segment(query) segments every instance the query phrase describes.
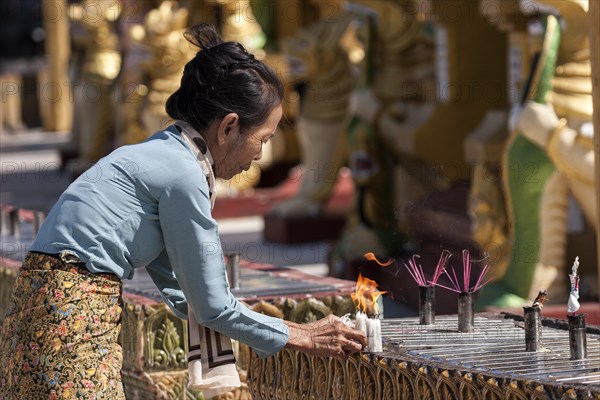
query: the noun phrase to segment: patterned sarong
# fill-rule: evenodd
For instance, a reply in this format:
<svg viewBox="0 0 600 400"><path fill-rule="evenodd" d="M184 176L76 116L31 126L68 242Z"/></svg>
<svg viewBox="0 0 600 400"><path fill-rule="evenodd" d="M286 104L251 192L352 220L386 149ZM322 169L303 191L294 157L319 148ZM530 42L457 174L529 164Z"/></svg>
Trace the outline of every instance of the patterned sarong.
<svg viewBox="0 0 600 400"><path fill-rule="evenodd" d="M75 258L69 255L59 257L29 252L26 257L17 278L11 301L6 316L3 321L0 339L0 400L43 399L99 399L121 400L125 399L121 380L122 350L118 342L122 304L122 284L119 278L110 274L92 274Z"/></svg>

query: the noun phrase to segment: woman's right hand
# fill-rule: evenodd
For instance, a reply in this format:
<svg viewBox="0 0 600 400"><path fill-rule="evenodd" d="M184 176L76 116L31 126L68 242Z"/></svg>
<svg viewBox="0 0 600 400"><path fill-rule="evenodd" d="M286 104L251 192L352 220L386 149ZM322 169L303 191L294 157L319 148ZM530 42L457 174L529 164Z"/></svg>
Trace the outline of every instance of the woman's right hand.
<svg viewBox="0 0 600 400"><path fill-rule="evenodd" d="M288 342L285 347L293 350L297 350L310 355L328 357L335 357L341 359L346 359L349 354L353 354L360 351L367 346L367 339L364 333L347 326L340 318L333 315L330 315L320 320L312 323L304 324L299 324L288 321L285 321L289 329L289 337Z"/></svg>

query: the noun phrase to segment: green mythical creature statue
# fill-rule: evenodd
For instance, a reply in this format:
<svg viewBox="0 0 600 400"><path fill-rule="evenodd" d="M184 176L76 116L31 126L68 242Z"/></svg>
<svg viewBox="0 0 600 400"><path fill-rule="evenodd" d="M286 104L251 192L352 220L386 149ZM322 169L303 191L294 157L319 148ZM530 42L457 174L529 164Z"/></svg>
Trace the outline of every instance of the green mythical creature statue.
<svg viewBox="0 0 600 400"><path fill-rule="evenodd" d="M517 128L511 136L505 154L504 170L508 207L508 216L512 222L511 237L513 245L508 268L503 278L482 291L479 306L520 306L533 299L539 290L549 289L555 301L565 300L568 292L565 283L566 274L565 263L569 195L575 198L589 223L597 230L598 225L594 191L594 157L592 139L592 90L587 10L588 0L538 0L525 2L527 9L546 11L544 42L530 80L527 102L516 119Z"/></svg>
<svg viewBox="0 0 600 400"><path fill-rule="evenodd" d="M113 85L121 69L121 56L118 45L118 37L116 33L116 23L122 10L118 2L105 0L85 0L79 4L73 4L70 9L69 14L74 23L73 30L73 39L75 50L73 56L74 72L74 112L73 131L78 143L80 160L85 166L93 163L110 151L114 134L114 118ZM96 12L92 14L86 10L93 10Z"/></svg>
<svg viewBox="0 0 600 400"><path fill-rule="evenodd" d="M302 93L296 123L296 130L301 149L302 177L299 192L291 199L279 204L274 208L274 212L284 217L297 216L312 216L320 214L322 206L328 198L335 182L344 157L345 142L344 129L347 123L348 102L354 83L348 49L344 45L344 37L351 31L352 14L343 11L343 1L325 2L313 1L318 6L326 7L329 12L332 5L337 5L335 13L328 12L328 17L298 32L295 36L286 38L282 42L282 52L287 64L285 70L286 84L303 84ZM361 51L355 47L354 51Z"/></svg>

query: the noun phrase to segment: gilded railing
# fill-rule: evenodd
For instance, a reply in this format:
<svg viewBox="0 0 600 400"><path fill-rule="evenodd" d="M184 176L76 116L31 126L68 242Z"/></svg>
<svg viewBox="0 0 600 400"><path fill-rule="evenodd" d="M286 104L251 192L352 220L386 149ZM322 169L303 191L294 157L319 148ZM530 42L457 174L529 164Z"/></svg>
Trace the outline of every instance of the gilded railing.
<svg viewBox="0 0 600 400"><path fill-rule="evenodd" d="M308 357L298 352L285 349L272 357L261 359L251 352L247 383L253 399L268 400L301 399L333 399L356 400L362 399L415 400L469 399L508 400L600 399L600 334L588 332L588 360L574 361L569 359L568 334L566 330L544 326L546 350L538 353L526 353L522 330L518 322L509 319L478 317L474 334L461 334L456 332L456 319L445 320L437 327L417 328L415 319L395 320L384 323L382 329L385 344L383 353L362 353L350 357L345 361L330 358ZM478 333L482 333L483 340L479 340Z"/></svg>

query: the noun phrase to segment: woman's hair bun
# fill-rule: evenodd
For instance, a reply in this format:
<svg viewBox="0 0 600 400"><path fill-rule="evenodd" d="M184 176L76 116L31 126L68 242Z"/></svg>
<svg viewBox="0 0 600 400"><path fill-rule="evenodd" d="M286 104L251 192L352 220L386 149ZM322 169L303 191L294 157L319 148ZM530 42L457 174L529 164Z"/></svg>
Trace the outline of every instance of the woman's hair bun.
<svg viewBox="0 0 600 400"><path fill-rule="evenodd" d="M184 37L191 43L196 46L200 48L200 50L207 50L211 48L215 47L224 42L213 26L206 23L200 23L191 27L184 33Z"/></svg>
<svg viewBox="0 0 600 400"><path fill-rule="evenodd" d="M167 114L172 118L189 122L198 132L203 132L211 122L222 118L229 113L237 113L242 130L248 127L257 126L265 121L275 106L281 104L284 92L283 86L276 73L246 50L240 43L232 41L223 41L213 26L202 23L189 28L184 35L187 40L198 47L199 51L184 67L180 88L168 98L166 105Z"/></svg>

